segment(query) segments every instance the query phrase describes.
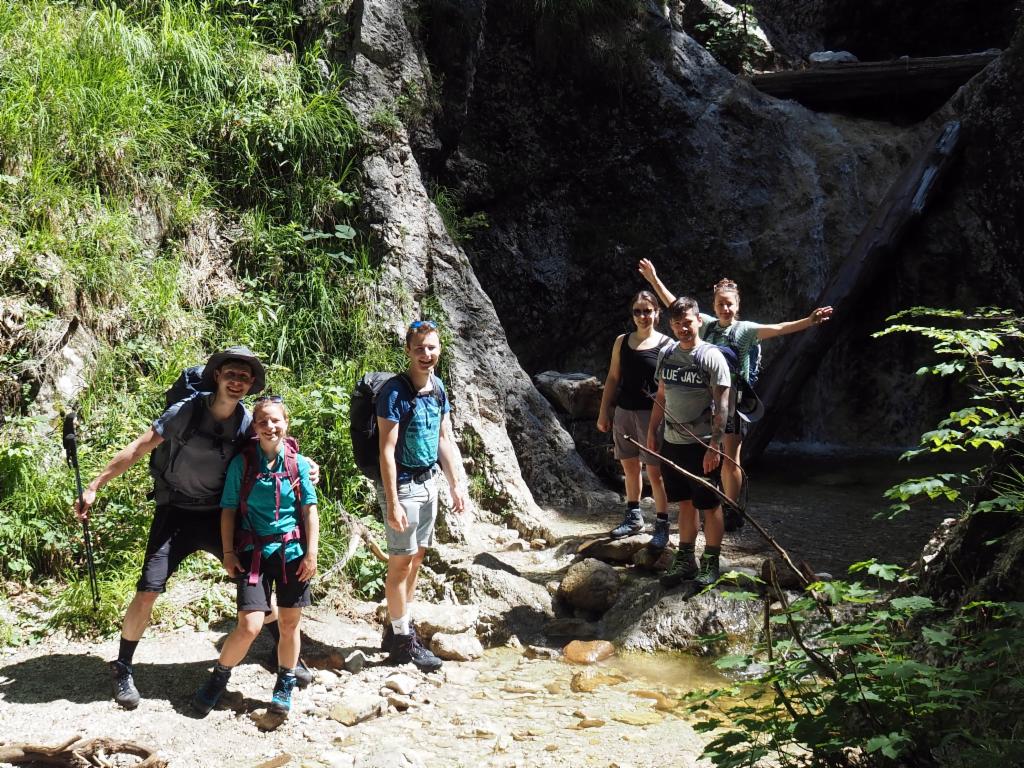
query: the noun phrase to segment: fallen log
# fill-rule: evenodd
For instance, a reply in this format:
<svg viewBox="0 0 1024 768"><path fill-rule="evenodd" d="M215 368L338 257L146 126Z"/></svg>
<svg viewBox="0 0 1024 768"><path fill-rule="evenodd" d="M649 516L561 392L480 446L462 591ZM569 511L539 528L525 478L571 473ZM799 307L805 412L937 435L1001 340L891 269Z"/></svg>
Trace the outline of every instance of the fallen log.
<svg viewBox="0 0 1024 768"><path fill-rule="evenodd" d="M803 384L816 369L840 333L859 313L862 298L874 284L886 259L894 253L911 225L920 217L934 197L953 161L960 137L960 121L949 121L934 137L893 184L851 248L844 262L812 306L831 305L834 309L831 321L787 340L782 354L772 362L760 379L758 393L766 408L765 415L754 424L743 444L743 464L748 465L763 453L788 409L799 395Z"/></svg>
<svg viewBox="0 0 1024 768"><path fill-rule="evenodd" d="M321 575L320 580L327 580L342 570L355 554L361 542L367 547L377 560L383 563L388 563L388 556L377 542L373 534L367 526L350 514L339 504L337 508L337 514L348 528L350 533L348 545L344 554Z"/></svg>
<svg viewBox="0 0 1024 768"><path fill-rule="evenodd" d="M94 768L98 766L111 764L110 757L118 755L130 755L141 758L141 762L135 763L133 768L167 768L168 763L157 755L155 750L140 744L109 738L98 738L83 740L78 735L56 746L50 746L22 743L0 746L0 762L15 765L33 765L56 766L67 768Z"/></svg>
<svg viewBox="0 0 1024 768"><path fill-rule="evenodd" d="M998 50L961 55L913 58L907 57L890 61L861 62L812 67L807 69L756 74L750 78L750 83L763 92L778 98L791 99L814 109L835 110L866 105L888 97L900 99L936 95L943 101L957 89L999 56Z"/></svg>

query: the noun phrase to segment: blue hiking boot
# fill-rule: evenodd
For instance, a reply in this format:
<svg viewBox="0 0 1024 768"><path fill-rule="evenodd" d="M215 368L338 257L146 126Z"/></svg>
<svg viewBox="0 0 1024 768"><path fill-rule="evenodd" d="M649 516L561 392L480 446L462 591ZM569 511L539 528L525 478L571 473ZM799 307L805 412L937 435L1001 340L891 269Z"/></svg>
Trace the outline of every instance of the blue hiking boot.
<svg viewBox="0 0 1024 768"><path fill-rule="evenodd" d="M215 667L209 679L193 696L190 702L193 709L201 715L205 716L215 707L225 690L232 670L223 670Z"/></svg>
<svg viewBox="0 0 1024 768"><path fill-rule="evenodd" d="M309 686L313 679L313 672L307 666L301 658L300 658L294 670L297 681L298 687L303 689ZM278 659L278 646L275 644L268 655L266 663L271 671L277 670L279 666Z"/></svg>
<svg viewBox="0 0 1024 768"><path fill-rule="evenodd" d="M667 546L669 542L670 524L668 519L657 518L655 521L654 532L648 546L651 550L661 551Z"/></svg>
<svg viewBox="0 0 1024 768"><path fill-rule="evenodd" d="M620 524L609 533L609 536L614 539L622 538L642 532L644 528L644 520L639 508L632 508L627 511L623 520Z"/></svg>
<svg viewBox="0 0 1024 768"><path fill-rule="evenodd" d="M269 710L279 714L288 714L291 708L292 694L293 690L297 684L296 676L293 671L287 671L279 669L276 683L273 692Z"/></svg>

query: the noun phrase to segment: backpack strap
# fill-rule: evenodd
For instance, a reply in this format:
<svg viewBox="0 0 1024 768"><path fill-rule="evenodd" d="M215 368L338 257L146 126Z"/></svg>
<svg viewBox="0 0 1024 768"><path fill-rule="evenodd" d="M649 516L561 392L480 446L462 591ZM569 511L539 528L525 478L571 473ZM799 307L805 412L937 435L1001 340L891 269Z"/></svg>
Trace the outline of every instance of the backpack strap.
<svg viewBox="0 0 1024 768"><path fill-rule="evenodd" d="M678 346L679 341L673 342L671 340L659 347L659 351L656 366L656 371L660 369L665 358L669 355L673 353Z"/></svg>
<svg viewBox="0 0 1024 768"><path fill-rule="evenodd" d="M287 542L303 539L301 504L301 480L298 465L298 443L293 437L285 437L284 472L259 471L258 441L254 438L247 443L242 451L243 471L239 502L239 523L236 527L236 549L241 550L252 544L253 552L248 577L248 585L255 585L259 579L263 545L279 541L281 558L283 583L287 583L285 552ZM248 516L248 498L257 480L271 478L275 481L275 520L279 519L281 500L281 480L286 479L293 492L298 510L297 525L287 533L261 536L243 525Z"/></svg>
<svg viewBox="0 0 1024 768"><path fill-rule="evenodd" d="M197 393L190 398L191 402L191 409L188 422L185 428L180 435L179 441L183 444L187 443L195 434L199 429L201 425L204 411L207 409L208 405L206 400L207 396L203 393Z"/></svg>

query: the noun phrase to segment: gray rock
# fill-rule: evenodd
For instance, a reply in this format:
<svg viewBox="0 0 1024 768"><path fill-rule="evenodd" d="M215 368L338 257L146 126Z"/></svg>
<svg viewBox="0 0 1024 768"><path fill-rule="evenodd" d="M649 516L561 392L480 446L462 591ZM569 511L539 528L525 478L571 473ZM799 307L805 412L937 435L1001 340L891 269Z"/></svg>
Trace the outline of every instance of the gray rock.
<svg viewBox="0 0 1024 768"><path fill-rule="evenodd" d="M684 650L702 653L712 650L702 644L700 638L724 632L732 644L750 643L761 625L762 605L759 600L744 601L729 599L721 588L697 595L682 588L667 592L654 580L625 589L616 605L604 615L601 625L604 637L611 639L617 648L626 651Z"/></svg>
<svg viewBox="0 0 1024 768"><path fill-rule="evenodd" d="M480 610L478 606L471 604L458 605L452 604L430 604L419 602L412 604L412 615L416 623L417 634L425 641L433 637L436 633L453 634L463 633L475 627L480 615Z"/></svg>
<svg viewBox="0 0 1024 768"><path fill-rule="evenodd" d="M457 661L468 661L479 658L483 655L483 646L475 635L468 633L453 634L437 633L431 638L430 650L441 659Z"/></svg>
<svg viewBox="0 0 1024 768"><path fill-rule="evenodd" d="M560 585L559 597L572 607L591 612L602 613L614 603L618 595L620 587L619 573L609 565L594 558L587 558L570 566Z"/></svg>
<svg viewBox="0 0 1024 768"><path fill-rule="evenodd" d="M394 673L384 680L384 684L387 689L394 691L404 696L410 695L418 686L418 681L410 676L402 673Z"/></svg>
<svg viewBox="0 0 1024 768"><path fill-rule="evenodd" d="M830 66L857 62L860 60L856 56L848 51L817 51L809 54L808 59L811 64L817 66Z"/></svg>
<svg viewBox="0 0 1024 768"><path fill-rule="evenodd" d="M346 692L341 701L331 709L328 716L333 720L349 726L380 716L386 711L387 701L378 695L359 692L355 693Z"/></svg>
<svg viewBox="0 0 1024 768"><path fill-rule="evenodd" d="M645 549L650 539L650 535L642 533L618 539L601 538L588 541L581 545L578 551L579 556L597 559L607 563L625 564L634 562L634 558L640 550Z"/></svg>
<svg viewBox="0 0 1024 768"><path fill-rule="evenodd" d="M555 371L545 371L534 376L534 381L541 393L561 412L566 414L572 419L583 419L596 421L599 412L603 391L603 385L593 374L581 373L562 373Z"/></svg>
<svg viewBox="0 0 1024 768"><path fill-rule="evenodd" d="M365 665L366 657L362 651L358 650L354 650L345 656L343 662L343 666L345 670L353 674L360 672Z"/></svg>

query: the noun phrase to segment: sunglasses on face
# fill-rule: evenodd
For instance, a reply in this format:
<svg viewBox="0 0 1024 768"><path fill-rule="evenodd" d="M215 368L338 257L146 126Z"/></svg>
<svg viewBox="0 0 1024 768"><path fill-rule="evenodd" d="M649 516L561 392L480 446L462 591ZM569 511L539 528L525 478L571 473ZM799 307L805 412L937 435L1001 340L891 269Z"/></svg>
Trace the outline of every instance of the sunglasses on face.
<svg viewBox="0 0 1024 768"><path fill-rule="evenodd" d="M644 316L650 316L656 314L657 310L646 308L634 308L632 311L633 316L637 317Z"/></svg>

